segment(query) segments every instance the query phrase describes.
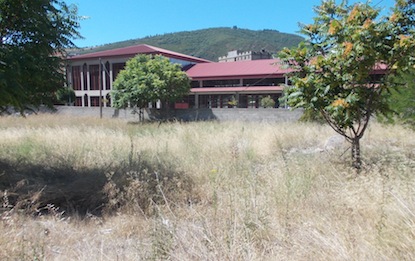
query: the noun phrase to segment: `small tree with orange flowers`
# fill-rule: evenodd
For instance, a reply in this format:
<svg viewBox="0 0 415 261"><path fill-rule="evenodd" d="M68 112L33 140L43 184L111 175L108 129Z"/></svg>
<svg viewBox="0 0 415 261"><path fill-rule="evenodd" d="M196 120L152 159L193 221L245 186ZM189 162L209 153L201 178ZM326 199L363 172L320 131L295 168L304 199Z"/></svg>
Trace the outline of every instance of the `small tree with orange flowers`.
<svg viewBox="0 0 415 261"><path fill-rule="evenodd" d="M414 37L415 17L415 4L413 0L397 0L389 16L380 17L380 9L372 7L370 3L349 5L346 0L339 4L332 0L322 1L320 6L315 8L316 16L313 24L301 25L301 32L308 37L307 41L292 49L284 49L279 54L280 60L294 71L289 77L293 85L286 88L287 104L296 108L300 107L320 113L333 129L351 143L352 166L360 170L362 164L360 149L360 141L364 134L372 115L388 111L387 93L393 88L400 87L392 81L394 75L407 70L413 66L415 43Z"/></svg>

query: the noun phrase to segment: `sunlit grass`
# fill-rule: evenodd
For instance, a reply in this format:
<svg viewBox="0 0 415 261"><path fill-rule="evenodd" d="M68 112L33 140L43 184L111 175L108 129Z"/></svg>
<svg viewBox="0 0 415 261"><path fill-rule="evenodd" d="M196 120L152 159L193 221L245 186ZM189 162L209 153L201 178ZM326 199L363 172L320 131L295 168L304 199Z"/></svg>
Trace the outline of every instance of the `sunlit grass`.
<svg viewBox="0 0 415 261"><path fill-rule="evenodd" d="M329 127L310 123L278 123L218 122L130 124L120 121L37 115L25 119L10 117L0 118L0 159L19 169L23 165L30 164L50 169L70 170L105 176L108 181L102 195L110 199L102 215L90 214L80 217L73 213L69 215L52 206L36 217L18 214L20 210L5 208L1 218L0 260L44 259L49 260L340 260L415 260L415 136L413 132L400 126L385 126L373 123L362 141L364 168L358 175L350 166L347 144L337 144L332 150L325 150L325 142L335 134ZM123 175L141 175L147 170L157 173L157 177L163 179L151 189L146 188L143 179L135 183L124 183ZM108 175L116 175L118 179L112 182ZM1 182L4 195L7 183ZM17 184L8 184L10 192ZM142 168L143 163L154 166Z"/></svg>

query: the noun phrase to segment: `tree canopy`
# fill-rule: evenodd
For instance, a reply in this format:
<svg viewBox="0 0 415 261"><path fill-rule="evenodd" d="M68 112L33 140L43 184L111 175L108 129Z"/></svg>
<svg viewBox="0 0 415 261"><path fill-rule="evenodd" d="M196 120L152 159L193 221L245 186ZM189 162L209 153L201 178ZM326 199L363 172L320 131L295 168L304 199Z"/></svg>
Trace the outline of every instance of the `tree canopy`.
<svg viewBox="0 0 415 261"><path fill-rule="evenodd" d="M141 109L147 107L148 103L160 100L164 102L173 102L188 94L190 90L190 81L185 73L181 70L181 66L175 63L171 63L168 58L158 55L154 56L140 54L126 62L126 68L120 72L114 82L111 94L114 107L119 108L133 107Z"/></svg>
<svg viewBox="0 0 415 261"><path fill-rule="evenodd" d="M79 25L78 21L77 10L75 6L67 6L63 1L55 0L0 0L0 112L7 110L10 106L22 112L26 109L33 109L43 105L52 106L56 91L64 86L64 79L62 57L65 53L65 48L74 47L72 40L80 37L78 31Z"/></svg>
<svg viewBox="0 0 415 261"><path fill-rule="evenodd" d="M415 128L415 68L396 76L396 82L401 85L401 88L396 89L392 90L391 94L389 98L389 103L393 111L393 115L397 117L398 121L403 123L411 127L411 128Z"/></svg>
<svg viewBox="0 0 415 261"><path fill-rule="evenodd" d="M293 107L301 107L308 111L319 112L334 130L345 137L352 145L352 152L353 166L359 169L361 165L360 146L359 141L363 136L372 115L376 113L385 113L390 109L385 94L398 85L392 81L398 69L403 72L409 69L414 62L414 51L415 46L414 31L414 18L415 6L414 1L397 0L394 8L389 16L380 17L380 9L371 6L369 2L350 5L345 0L338 4L333 0L322 1L320 6L315 8L316 16L313 24L301 25L301 32L307 37L307 41L292 49L285 49L278 54L283 62L295 70L290 76L293 85L286 89L287 103ZM374 75L375 69L383 74Z"/></svg>

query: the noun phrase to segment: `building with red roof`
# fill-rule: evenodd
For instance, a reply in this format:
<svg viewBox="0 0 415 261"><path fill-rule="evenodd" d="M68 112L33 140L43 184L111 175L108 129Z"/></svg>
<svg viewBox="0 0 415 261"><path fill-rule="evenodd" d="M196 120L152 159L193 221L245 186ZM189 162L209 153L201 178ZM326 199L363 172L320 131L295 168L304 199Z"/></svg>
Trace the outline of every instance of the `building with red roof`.
<svg viewBox="0 0 415 261"><path fill-rule="evenodd" d="M75 106L92 107L99 106L100 97L102 97L104 107L111 107L110 93L113 82L116 78L119 72L125 67L126 61L132 58L138 54L161 55L170 59L171 62L178 63L184 68L197 64L206 63L211 63L211 61L148 45L142 44L140 45L132 46L110 50L72 56L67 59L68 63L67 72L68 85L74 89L76 97Z"/></svg>
<svg viewBox="0 0 415 261"><path fill-rule="evenodd" d="M76 96L75 106L91 107L100 105L100 99L104 107L111 107L110 93L112 85L118 74L124 67L127 60L139 54L160 55L167 57L172 62L181 64L182 68L191 80L191 89L189 95L179 102L175 104L175 108L228 108L232 107L247 108L259 108L262 98L270 96L276 103L278 108L278 100L282 95L284 86L289 85L287 74L291 71L281 66L277 59L246 60L230 62L213 62L203 59L179 53L148 45L143 44L128 47L68 57L67 77L69 85L74 89ZM378 67L373 74L383 75L383 68Z"/></svg>
<svg viewBox="0 0 415 261"><path fill-rule="evenodd" d="M253 107L259 107L260 98L270 95L275 101L282 95L283 85L288 82L285 74L289 71L281 68L276 59L256 60L251 60L223 63L214 62L148 45L142 44L134 46L73 56L68 58L67 76L69 85L74 89L76 96L75 106L91 107L99 105L100 97L103 97L103 106L108 108L111 104L110 95L112 84L118 74L124 67L127 60L139 54L160 55L167 57L172 62L181 64L183 69L192 81L189 96L184 98L182 102L177 104L178 107L187 108L224 108L237 106L242 108Z"/></svg>
<svg viewBox="0 0 415 261"><path fill-rule="evenodd" d="M195 65L186 71L187 75L192 79L192 83L191 94L188 101L192 107L203 108L220 108L236 106L240 108L258 108L260 105L260 100L264 97L270 96L276 102L282 94L283 88L288 82L286 75L290 70L282 68L277 59L266 59L262 60L251 60L231 62L207 63L200 63Z"/></svg>

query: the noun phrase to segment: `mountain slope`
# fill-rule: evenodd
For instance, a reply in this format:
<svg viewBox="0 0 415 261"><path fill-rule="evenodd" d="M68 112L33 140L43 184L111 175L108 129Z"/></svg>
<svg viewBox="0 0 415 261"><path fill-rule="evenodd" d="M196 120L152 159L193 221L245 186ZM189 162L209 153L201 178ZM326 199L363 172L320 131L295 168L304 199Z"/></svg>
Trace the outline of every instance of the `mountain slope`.
<svg viewBox="0 0 415 261"><path fill-rule="evenodd" d="M180 32L153 36L137 39L113 43L93 48L84 49L82 53L92 52L118 48L123 47L140 44L147 44L166 49L210 60L217 61L218 57L226 55L228 51L234 50L251 51L259 51L264 49L272 53L276 53L284 47L290 47L295 46L304 39L298 35L283 33L273 30L253 30L233 28L214 28Z"/></svg>

